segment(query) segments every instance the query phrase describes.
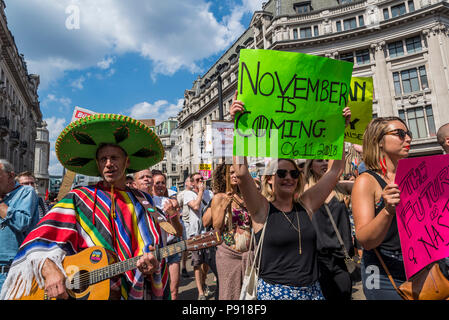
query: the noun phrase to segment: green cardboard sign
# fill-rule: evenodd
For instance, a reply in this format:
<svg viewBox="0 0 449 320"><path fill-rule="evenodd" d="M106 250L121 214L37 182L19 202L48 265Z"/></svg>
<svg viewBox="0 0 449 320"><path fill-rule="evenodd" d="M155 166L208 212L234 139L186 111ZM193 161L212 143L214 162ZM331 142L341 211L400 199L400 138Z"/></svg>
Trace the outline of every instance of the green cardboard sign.
<svg viewBox="0 0 449 320"><path fill-rule="evenodd" d="M341 112L347 104L353 64L346 62L311 55L271 50L261 50L245 49L240 51L238 90L238 99L244 102L245 111L236 115L234 134L234 155L279 158L339 159L342 157L345 122Z"/></svg>
<svg viewBox="0 0 449 320"><path fill-rule="evenodd" d="M348 106L351 110L351 120L349 126L346 127L345 132L345 141L356 144L363 145L363 136L367 126L372 119L373 84L373 77L353 77L351 80L349 98Z"/></svg>

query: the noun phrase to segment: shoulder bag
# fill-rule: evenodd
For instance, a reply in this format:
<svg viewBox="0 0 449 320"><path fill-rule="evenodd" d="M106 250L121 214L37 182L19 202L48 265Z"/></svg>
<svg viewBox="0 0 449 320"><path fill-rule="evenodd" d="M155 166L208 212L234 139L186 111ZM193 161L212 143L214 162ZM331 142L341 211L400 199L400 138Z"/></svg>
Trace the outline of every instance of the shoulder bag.
<svg viewBox="0 0 449 320"><path fill-rule="evenodd" d="M251 264L251 259L248 259L241 289L240 300L257 300L257 286L259 270L262 252L263 241L267 222L265 222L260 239L259 243L255 250L254 259ZM252 246L255 242L254 230L252 228L250 244L250 249Z"/></svg>
<svg viewBox="0 0 449 320"><path fill-rule="evenodd" d="M395 282L381 256L377 249L373 249L382 265L388 277L394 288L403 300L449 300L449 280L445 277L441 271L438 261L430 264L414 275L407 281L402 284L398 287Z"/></svg>
<svg viewBox="0 0 449 320"><path fill-rule="evenodd" d="M339 242L342 248L344 256L345 256L344 260L348 271L351 275L355 272L359 270L360 270L360 260L358 256L352 257L350 257L347 250L345 246L342 238L330 211L330 210L327 204L324 204L324 206L328 215L335 232Z"/></svg>

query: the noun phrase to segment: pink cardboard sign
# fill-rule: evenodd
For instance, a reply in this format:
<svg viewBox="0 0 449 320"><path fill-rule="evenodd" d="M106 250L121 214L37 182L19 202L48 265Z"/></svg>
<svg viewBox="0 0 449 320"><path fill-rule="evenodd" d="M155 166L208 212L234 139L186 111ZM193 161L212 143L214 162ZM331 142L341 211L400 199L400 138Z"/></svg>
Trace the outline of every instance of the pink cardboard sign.
<svg viewBox="0 0 449 320"><path fill-rule="evenodd" d="M401 192L401 199L396 208L396 215L404 262L407 279L432 262L449 256L449 155L437 155L415 158L401 159L398 164L395 181Z"/></svg>

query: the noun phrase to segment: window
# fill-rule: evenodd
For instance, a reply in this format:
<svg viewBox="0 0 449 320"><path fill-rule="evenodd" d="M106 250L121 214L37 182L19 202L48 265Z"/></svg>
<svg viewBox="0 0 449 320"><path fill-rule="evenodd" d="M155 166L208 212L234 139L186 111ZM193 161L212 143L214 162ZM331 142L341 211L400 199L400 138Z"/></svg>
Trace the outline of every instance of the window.
<svg viewBox="0 0 449 320"><path fill-rule="evenodd" d="M405 3L404 3L394 6L391 7L391 12L392 18L402 15L406 13L406 10Z"/></svg>
<svg viewBox="0 0 449 320"><path fill-rule="evenodd" d="M299 14L306 13L312 11L311 2L309 1L310 2L305 2L299 3L294 5L294 10Z"/></svg>
<svg viewBox="0 0 449 320"><path fill-rule="evenodd" d="M307 27L305 28L301 28L300 31L300 37L301 39L306 38L311 38L312 36L312 31L311 27Z"/></svg>
<svg viewBox="0 0 449 320"><path fill-rule="evenodd" d="M358 16L359 23L359 27L363 27L364 25L364 17L365 16L362 15Z"/></svg>
<svg viewBox="0 0 449 320"><path fill-rule="evenodd" d="M419 68L419 72L421 84L421 87L424 89L428 88L428 83L427 79L426 70L424 66L420 66Z"/></svg>
<svg viewBox="0 0 449 320"><path fill-rule="evenodd" d="M319 31L318 26L314 26L313 29L314 27L314 34L315 38L317 36L319 36Z"/></svg>
<svg viewBox="0 0 449 320"><path fill-rule="evenodd" d="M403 89L403 93L408 93L416 91L420 90L419 89L419 83L418 76L416 68L412 69L401 71L401 76Z"/></svg>
<svg viewBox="0 0 449 320"><path fill-rule="evenodd" d="M355 17L353 18L343 20L344 28L345 31L357 28L356 18Z"/></svg>
<svg viewBox="0 0 449 320"><path fill-rule="evenodd" d="M402 41L395 41L397 42L389 43L388 45L388 49L389 55L391 58L401 56L404 54L403 43Z"/></svg>
<svg viewBox="0 0 449 320"><path fill-rule="evenodd" d="M293 39L298 39L298 31L295 27L295 29L293 29Z"/></svg>
<svg viewBox="0 0 449 320"><path fill-rule="evenodd" d="M171 167L172 172L176 172L177 170L177 165L175 164L173 164L171 165L172 169Z"/></svg>
<svg viewBox="0 0 449 320"><path fill-rule="evenodd" d="M413 53L421 51L422 49L421 37L419 35L411 38L407 38L406 41L407 54L408 53Z"/></svg>
<svg viewBox="0 0 449 320"><path fill-rule="evenodd" d="M354 63L354 56L352 52L350 52L348 53L340 54L340 58L339 60L345 61L349 62Z"/></svg>
<svg viewBox="0 0 449 320"><path fill-rule="evenodd" d="M342 30L341 25L341 21L337 21L336 24L336 26L337 32L341 32Z"/></svg>
<svg viewBox="0 0 449 320"><path fill-rule="evenodd" d="M397 95L401 95L402 93L401 85L400 80L399 74L398 72L394 72L393 75L393 79L395 91L396 96Z"/></svg>
<svg viewBox="0 0 449 320"><path fill-rule="evenodd" d="M356 63L360 65L367 64L371 63L370 62L370 57L369 50L367 49L363 50L359 50L355 52L356 54Z"/></svg>
<svg viewBox="0 0 449 320"><path fill-rule="evenodd" d="M389 12L388 8L383 9L383 12L384 20L388 20L389 18Z"/></svg>
<svg viewBox="0 0 449 320"><path fill-rule="evenodd" d="M393 79L395 90L395 94L398 95L405 94L422 90L428 88L428 82L427 77L426 70L424 66L420 66L419 68L415 68L404 70L400 72L393 72Z"/></svg>
<svg viewBox="0 0 449 320"><path fill-rule="evenodd" d="M414 3L413 0L409 0L411 1L408 1L408 11L411 12L415 11Z"/></svg>
<svg viewBox="0 0 449 320"><path fill-rule="evenodd" d="M405 110L399 110L399 117L405 121L408 125L409 129L412 133L414 138L425 138L431 136L435 136L436 134L432 105L428 105L424 107L420 107L410 108Z"/></svg>

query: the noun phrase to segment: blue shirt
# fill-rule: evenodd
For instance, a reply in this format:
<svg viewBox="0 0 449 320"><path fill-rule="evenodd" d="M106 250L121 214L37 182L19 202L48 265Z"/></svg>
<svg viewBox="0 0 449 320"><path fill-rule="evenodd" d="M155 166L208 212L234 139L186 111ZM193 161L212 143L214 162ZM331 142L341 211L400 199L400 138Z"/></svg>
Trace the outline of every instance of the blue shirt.
<svg viewBox="0 0 449 320"><path fill-rule="evenodd" d="M7 213L4 219L0 217L0 265L9 264L14 258L20 246L28 234L39 221L38 201L38 197L34 189L30 186L20 186L17 182L15 185L15 189L6 195L2 202L4 202L8 207Z"/></svg>

